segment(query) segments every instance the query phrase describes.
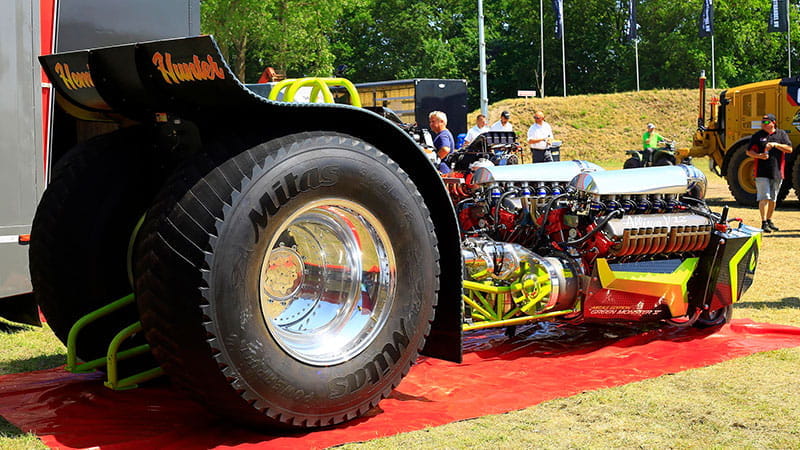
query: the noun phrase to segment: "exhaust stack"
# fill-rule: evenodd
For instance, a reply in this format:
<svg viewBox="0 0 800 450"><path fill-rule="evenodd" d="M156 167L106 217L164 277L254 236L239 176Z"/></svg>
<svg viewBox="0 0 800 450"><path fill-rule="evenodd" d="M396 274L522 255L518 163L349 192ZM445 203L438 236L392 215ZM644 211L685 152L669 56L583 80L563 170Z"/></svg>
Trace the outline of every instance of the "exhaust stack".
<svg viewBox="0 0 800 450"><path fill-rule="evenodd" d="M700 95L699 104L699 112L698 119L697 123L698 129L703 129L705 124L705 112L706 90L706 80L705 71L701 71L701 74L699 80L699 91Z"/></svg>

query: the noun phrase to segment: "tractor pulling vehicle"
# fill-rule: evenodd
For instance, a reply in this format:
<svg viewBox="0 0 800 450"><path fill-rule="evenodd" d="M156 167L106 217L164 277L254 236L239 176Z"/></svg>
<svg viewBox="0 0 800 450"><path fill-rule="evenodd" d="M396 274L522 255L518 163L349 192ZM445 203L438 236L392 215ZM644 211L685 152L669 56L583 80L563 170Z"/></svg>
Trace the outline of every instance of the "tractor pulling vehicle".
<svg viewBox="0 0 800 450"><path fill-rule="evenodd" d="M30 267L35 297L53 330L83 362L103 358L125 336L118 359L110 354L108 371L136 372L158 363L171 379L219 414L248 425L303 428L336 424L362 415L390 393L421 354L460 362L462 333L471 329L514 326L543 319L709 326L728 321L732 305L751 284L760 245L760 232L709 210L704 203L705 177L691 165L609 171L584 161L463 168L461 176L446 180L461 187L450 190L409 134L375 113L349 105L280 103L258 96L235 79L210 35L125 45L42 56L41 62L68 113L84 118L112 119L125 126L79 144L60 160L35 214L30 245Z"/></svg>

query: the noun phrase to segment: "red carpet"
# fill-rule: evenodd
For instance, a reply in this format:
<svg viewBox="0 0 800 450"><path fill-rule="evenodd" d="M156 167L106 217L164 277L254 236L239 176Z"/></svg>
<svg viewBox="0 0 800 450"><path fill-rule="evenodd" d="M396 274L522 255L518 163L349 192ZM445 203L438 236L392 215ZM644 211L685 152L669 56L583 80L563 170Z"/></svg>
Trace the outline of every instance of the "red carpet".
<svg viewBox="0 0 800 450"><path fill-rule="evenodd" d="M321 448L348 442L361 441L469 418L524 408L553 398L564 397L585 391L614 386L707 365L762 351L800 346L800 328L754 323L748 320L735 320L731 325L712 331L669 329L638 333L623 327L575 326L539 324L524 329L511 340L496 331L468 337L465 344L465 362L460 365L422 358L391 396L364 418L330 429L295 435L266 435L238 428L215 418L193 402L163 386L146 387L130 391L114 392L103 387L97 375L72 375L61 368L0 377L0 415L23 430L35 432L48 446L63 448L204 448L237 446L241 448Z"/></svg>

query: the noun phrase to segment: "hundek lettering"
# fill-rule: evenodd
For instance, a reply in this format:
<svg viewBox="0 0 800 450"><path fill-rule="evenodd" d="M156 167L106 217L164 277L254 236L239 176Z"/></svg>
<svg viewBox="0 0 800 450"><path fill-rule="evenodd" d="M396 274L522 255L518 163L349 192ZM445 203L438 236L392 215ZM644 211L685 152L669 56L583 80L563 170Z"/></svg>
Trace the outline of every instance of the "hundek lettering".
<svg viewBox="0 0 800 450"><path fill-rule="evenodd" d="M83 88L87 88L94 87L94 84L87 66L87 71L83 72L72 72L68 64L64 63L56 63L54 67L55 72L63 82L65 88L69 90L77 90Z"/></svg>
<svg viewBox="0 0 800 450"><path fill-rule="evenodd" d="M212 57L211 55L207 55L205 60L201 60L197 55L193 55L191 62L173 62L172 55L168 52L162 53L157 51L153 56L152 61L163 77L168 84L179 84L183 82L204 81L208 81L216 79L224 79L225 75L224 71Z"/></svg>

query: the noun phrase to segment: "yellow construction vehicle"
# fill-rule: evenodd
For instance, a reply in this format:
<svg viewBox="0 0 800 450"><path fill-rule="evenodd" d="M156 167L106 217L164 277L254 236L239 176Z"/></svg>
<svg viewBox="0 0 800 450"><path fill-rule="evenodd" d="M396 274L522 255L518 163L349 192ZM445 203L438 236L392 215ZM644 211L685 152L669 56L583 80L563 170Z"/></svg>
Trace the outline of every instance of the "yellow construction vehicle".
<svg viewBox="0 0 800 450"><path fill-rule="evenodd" d="M800 161L797 157L800 147L800 77L778 79L747 84L722 91L719 97L712 97L708 103L709 115L706 121L706 107L705 76L701 74L698 126L690 149L681 149L686 153L680 156L702 157L709 156L711 171L726 178L730 191L739 205L756 206L756 191L753 170L753 160L745 154L750 136L760 129L761 116L772 112L778 119L778 127L788 132L795 151L786 155L784 170L784 180L778 200L784 200L791 189L800 197Z"/></svg>

